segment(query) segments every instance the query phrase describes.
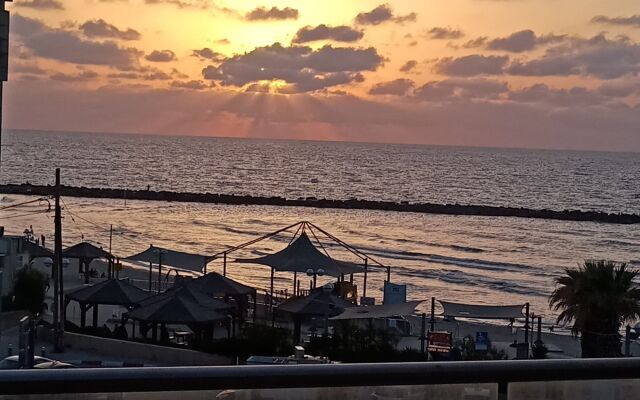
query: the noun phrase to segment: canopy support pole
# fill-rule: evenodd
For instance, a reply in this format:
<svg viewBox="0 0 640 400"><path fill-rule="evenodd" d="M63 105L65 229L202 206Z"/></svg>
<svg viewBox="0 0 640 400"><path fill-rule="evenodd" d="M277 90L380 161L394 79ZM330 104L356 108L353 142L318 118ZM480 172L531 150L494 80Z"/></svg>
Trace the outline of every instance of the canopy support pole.
<svg viewBox="0 0 640 400"><path fill-rule="evenodd" d="M271 268L270 285L270 294L268 310L272 310L273 301L274 289L274 268Z"/></svg>
<svg viewBox="0 0 640 400"><path fill-rule="evenodd" d="M150 261L149 266L149 273L148 286L148 290L150 294L152 291L152 264Z"/></svg>
<svg viewBox="0 0 640 400"><path fill-rule="evenodd" d="M255 324L257 316L257 289L253 294L253 320L254 324Z"/></svg>
<svg viewBox="0 0 640 400"><path fill-rule="evenodd" d="M529 328L530 328L529 324L530 304L527 302L525 305L526 314L525 317L525 324L524 330L525 332L524 341L528 346L529 340Z"/></svg>
<svg viewBox="0 0 640 400"><path fill-rule="evenodd" d="M95 303L93 305L93 324L94 328L97 328L98 320L98 305L99 304Z"/></svg>
<svg viewBox="0 0 640 400"><path fill-rule="evenodd" d="M158 294L162 293L161 292L161 288L162 268L162 253L161 251L157 254L159 255L158 272Z"/></svg>
<svg viewBox="0 0 640 400"><path fill-rule="evenodd" d="M294 271L293 286L293 291L292 296L296 296L297 295L296 293L297 277L297 273L298 272Z"/></svg>
<svg viewBox="0 0 640 400"><path fill-rule="evenodd" d="M223 255L223 276L225 276L226 278L227 264L227 254L226 251Z"/></svg>
<svg viewBox="0 0 640 400"><path fill-rule="evenodd" d="M435 297L432 297L431 300L431 308L430 325L430 329L431 331L435 331Z"/></svg>
<svg viewBox="0 0 640 400"><path fill-rule="evenodd" d="M369 259L365 258L364 263L364 269L363 288L363 297L366 297L367 291L367 285L368 265L368 260Z"/></svg>

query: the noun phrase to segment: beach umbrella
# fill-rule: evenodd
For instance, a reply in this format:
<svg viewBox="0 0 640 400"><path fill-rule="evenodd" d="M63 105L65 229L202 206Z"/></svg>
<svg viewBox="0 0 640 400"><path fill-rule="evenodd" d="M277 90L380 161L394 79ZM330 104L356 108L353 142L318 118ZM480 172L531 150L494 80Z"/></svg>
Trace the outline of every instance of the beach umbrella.
<svg viewBox="0 0 640 400"><path fill-rule="evenodd" d="M229 312L235 308L234 306L217 299L212 298L188 286L183 286L175 289L166 291L166 292L149 297L140 302L140 306L143 307L150 305L156 302L164 300L169 297L182 297L201 306L212 310L226 313Z"/></svg>

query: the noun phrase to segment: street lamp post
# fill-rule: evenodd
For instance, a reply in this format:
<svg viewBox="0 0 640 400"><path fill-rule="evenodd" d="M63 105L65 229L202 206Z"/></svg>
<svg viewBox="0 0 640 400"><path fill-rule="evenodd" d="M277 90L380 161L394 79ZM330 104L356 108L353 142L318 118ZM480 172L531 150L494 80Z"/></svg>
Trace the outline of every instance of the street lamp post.
<svg viewBox="0 0 640 400"><path fill-rule="evenodd" d="M313 277L313 288L314 290L317 286L317 277L319 276L323 276L325 272L325 270L319 267L316 271L310 268L306 271L307 276L312 277Z"/></svg>

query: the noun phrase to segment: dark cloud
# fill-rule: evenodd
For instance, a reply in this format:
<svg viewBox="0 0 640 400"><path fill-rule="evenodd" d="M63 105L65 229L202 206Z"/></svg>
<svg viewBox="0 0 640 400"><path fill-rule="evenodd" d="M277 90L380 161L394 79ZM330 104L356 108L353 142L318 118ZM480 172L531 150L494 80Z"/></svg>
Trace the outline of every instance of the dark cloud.
<svg viewBox="0 0 640 400"><path fill-rule="evenodd" d="M427 31L427 37L434 39L458 39L463 37L464 33L460 29L456 29L449 27L435 27Z"/></svg>
<svg viewBox="0 0 640 400"><path fill-rule="evenodd" d="M175 53L170 50L155 50L145 56L145 59L152 62L169 62L177 60Z"/></svg>
<svg viewBox="0 0 640 400"><path fill-rule="evenodd" d="M454 100L489 99L493 100L497 99L502 95L508 92L509 88L506 82L488 79L476 78L471 79L449 79L441 81L432 81L414 90L414 95L416 99L426 101L450 101Z"/></svg>
<svg viewBox="0 0 640 400"><path fill-rule="evenodd" d="M502 74L509 61L508 56L495 56L473 55L470 55L457 58L448 57L439 59L434 66L434 71L440 74L451 76L459 76L494 75Z"/></svg>
<svg viewBox="0 0 640 400"><path fill-rule="evenodd" d="M64 6L62 2L58 0L26 0L22 1L16 1L16 6L20 7L37 9L42 10L65 10Z"/></svg>
<svg viewBox="0 0 640 400"><path fill-rule="evenodd" d="M413 70L418 64L419 63L415 60L410 60L408 61L400 67L400 71L403 72L409 72Z"/></svg>
<svg viewBox="0 0 640 400"><path fill-rule="evenodd" d="M126 40L138 40L141 36L139 32L133 29L129 28L125 30L121 30L115 26L106 22L104 19L97 19L95 20L87 21L79 26L85 36L92 38L110 38Z"/></svg>
<svg viewBox="0 0 640 400"><path fill-rule="evenodd" d="M170 84L171 87L175 88L195 90L201 90L209 88L209 86L202 81L200 80L191 80L189 81L172 81Z"/></svg>
<svg viewBox="0 0 640 400"><path fill-rule="evenodd" d="M75 32L49 27L41 21L19 15L13 15L11 25L12 33L16 35L25 48L31 51L34 56L77 64L102 65L120 69L136 69L141 52L134 48L120 47L115 41L96 41L83 39Z"/></svg>
<svg viewBox="0 0 640 400"><path fill-rule="evenodd" d="M369 90L369 94L376 95L389 95L402 96L408 93L414 86L414 82L409 79L403 79L401 78L386 82L379 83L375 85Z"/></svg>
<svg viewBox="0 0 640 400"><path fill-rule="evenodd" d="M29 74L38 75L44 75L48 72L35 63L29 63L19 62L12 60L10 63L9 68L10 74L15 73Z"/></svg>
<svg viewBox="0 0 640 400"><path fill-rule="evenodd" d="M609 101L607 97L599 93L583 87L575 87L568 89L557 89L551 88L545 84L536 84L517 91L509 92L509 99L521 103L541 103L547 105L552 105L564 107L587 106L600 105Z"/></svg>
<svg viewBox="0 0 640 400"><path fill-rule="evenodd" d="M640 15L634 15L627 17L610 17L602 15L599 15L592 18L591 22L594 23L610 25L627 26L636 27L640 28Z"/></svg>
<svg viewBox="0 0 640 400"><path fill-rule="evenodd" d="M68 82L83 82L93 80L99 76L95 71L86 70L75 74L56 73L50 76L50 79L59 81Z"/></svg>
<svg viewBox="0 0 640 400"><path fill-rule="evenodd" d="M209 48L203 48L201 49L192 51L192 56L204 59L218 62L219 61L223 61L226 57L220 53L216 52Z"/></svg>
<svg viewBox="0 0 640 400"><path fill-rule="evenodd" d="M282 80L289 85L283 91L292 92L299 92L312 91L328 87L362 80L361 71L372 71L381 66L384 60L374 48L359 49L353 48L335 48L330 45L326 45L316 50L305 46L295 46L285 47L277 43L270 46L260 47L248 53L231 57L223 61L218 67L209 66L202 70L205 79L219 81L224 85L242 86L262 81Z"/></svg>
<svg viewBox="0 0 640 400"><path fill-rule="evenodd" d="M299 29L292 41L294 43L304 43L322 40L331 40L341 42L354 42L360 40L363 36L365 32L354 29L348 26L335 26L333 27L322 24L315 27L307 26Z"/></svg>
<svg viewBox="0 0 640 400"><path fill-rule="evenodd" d="M292 19L296 20L298 18L299 14L298 10L288 7L283 8L279 8L274 6L270 9L263 7L259 7L249 12L245 15L245 19L250 21L273 20L283 20Z"/></svg>
<svg viewBox="0 0 640 400"><path fill-rule="evenodd" d="M531 30L524 30L522 31L516 32L504 38L498 38L487 41L485 47L490 50L496 50L517 53L533 50L539 46L562 41L566 38L566 35L548 35L538 36Z"/></svg>
<svg viewBox="0 0 640 400"><path fill-rule="evenodd" d="M629 75L640 75L640 44L631 41L627 38L621 37L612 40L602 34L587 39L571 38L561 45L549 48L542 57L531 60L518 60L512 63L506 72L513 75L534 76L568 76L572 75L593 76L602 79L613 79Z"/></svg>
<svg viewBox="0 0 640 400"><path fill-rule="evenodd" d="M411 22L415 22L417 18L417 14L413 12L403 16L395 16L394 13L389 4L383 4L368 12L359 13L355 19L355 23L362 25L377 25L391 21L398 23Z"/></svg>

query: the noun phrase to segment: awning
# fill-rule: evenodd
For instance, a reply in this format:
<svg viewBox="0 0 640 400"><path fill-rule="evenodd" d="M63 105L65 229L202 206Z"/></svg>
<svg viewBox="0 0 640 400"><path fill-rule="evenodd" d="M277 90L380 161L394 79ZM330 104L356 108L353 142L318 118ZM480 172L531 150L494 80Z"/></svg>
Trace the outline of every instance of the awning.
<svg viewBox="0 0 640 400"><path fill-rule="evenodd" d="M156 247L151 245L148 249L140 253L125 258L125 260L133 261L137 261L155 264L160 264L180 269L198 272L202 272L205 266L209 262L209 257L202 255L183 252Z"/></svg>
<svg viewBox="0 0 640 400"><path fill-rule="evenodd" d="M348 320L363 319L386 318L411 315L414 313L417 306L422 301L410 301L410 302L395 304L388 304L347 308L340 314L329 319L333 320Z"/></svg>
<svg viewBox="0 0 640 400"><path fill-rule="evenodd" d="M261 257L250 259L237 259L236 262L260 264L268 266L278 271L283 271L303 273L310 269L316 271L320 269L324 270L324 275L337 277L354 273L359 273L364 271L363 267L354 263L336 260L319 251L312 243L307 234L303 232L300 236L285 248L275 253Z"/></svg>
<svg viewBox="0 0 640 400"><path fill-rule="evenodd" d="M183 286L176 289L173 289L163 293L149 297L142 301L140 305L144 307L171 297L180 297L206 308L225 314L235 308L234 304L229 304L222 301L210 297L204 294L186 286Z"/></svg>
<svg viewBox="0 0 640 400"><path fill-rule="evenodd" d="M485 319L507 319L524 317L523 308L525 304L517 305L496 305L492 306L488 305L475 305L449 302L439 300L444 309L442 315L450 317L463 317Z"/></svg>

